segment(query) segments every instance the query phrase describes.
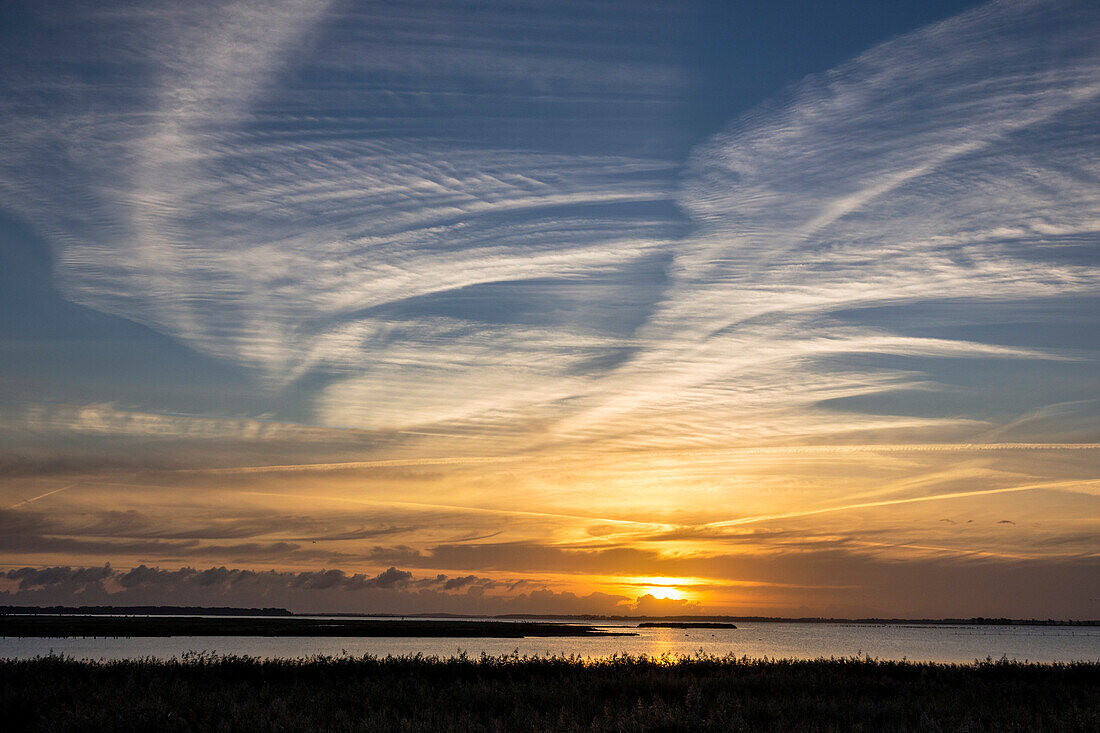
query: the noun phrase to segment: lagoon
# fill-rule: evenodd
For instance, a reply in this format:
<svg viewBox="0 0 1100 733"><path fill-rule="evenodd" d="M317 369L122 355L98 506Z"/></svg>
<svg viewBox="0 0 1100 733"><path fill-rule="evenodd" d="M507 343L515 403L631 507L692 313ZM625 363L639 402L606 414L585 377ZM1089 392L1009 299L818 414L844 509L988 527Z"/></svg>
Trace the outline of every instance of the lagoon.
<svg viewBox="0 0 1100 733"><path fill-rule="evenodd" d="M518 654L526 656L571 655L586 658L606 658L616 655L677 656L698 654L777 659L805 659L855 657L936 662L971 662L988 658L1036 662L1100 661L1100 626L949 625L776 622L738 622L736 629L637 628L637 621L595 621L582 623L617 632L633 632L633 636L526 638L297 636L293 637L219 636L52 638L0 637L0 658L28 658L55 653L82 659L110 660L147 658L168 659L193 651L282 659L319 655L384 656L420 655L442 657Z"/></svg>

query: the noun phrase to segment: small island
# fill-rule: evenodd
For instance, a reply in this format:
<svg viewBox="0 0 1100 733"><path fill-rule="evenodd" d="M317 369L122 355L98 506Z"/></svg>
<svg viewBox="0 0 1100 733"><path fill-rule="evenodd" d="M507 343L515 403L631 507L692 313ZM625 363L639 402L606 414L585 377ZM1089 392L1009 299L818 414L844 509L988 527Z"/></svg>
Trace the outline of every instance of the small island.
<svg viewBox="0 0 1100 733"><path fill-rule="evenodd" d="M736 625L732 623L718 622L686 622L658 621L656 622L643 622L638 624L636 628L662 628L685 629L737 629Z"/></svg>

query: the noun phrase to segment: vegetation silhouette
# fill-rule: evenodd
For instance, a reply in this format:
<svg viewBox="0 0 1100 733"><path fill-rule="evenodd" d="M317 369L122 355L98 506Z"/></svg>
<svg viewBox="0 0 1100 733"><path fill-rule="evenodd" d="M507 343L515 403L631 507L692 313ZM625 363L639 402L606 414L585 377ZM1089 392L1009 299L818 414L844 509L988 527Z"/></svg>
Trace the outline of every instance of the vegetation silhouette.
<svg viewBox="0 0 1100 733"><path fill-rule="evenodd" d="M770 660L708 656L616 657L591 661L578 657L423 657L320 657L286 660L190 653L179 659L93 662L55 656L24 660L0 660L0 704L8 731L101 731L436 731L509 730L542 731L932 731L955 730L1040 731L1100 731L1100 663L1039 664L987 660L965 665L884 661L865 658L821 659L812 661Z"/></svg>

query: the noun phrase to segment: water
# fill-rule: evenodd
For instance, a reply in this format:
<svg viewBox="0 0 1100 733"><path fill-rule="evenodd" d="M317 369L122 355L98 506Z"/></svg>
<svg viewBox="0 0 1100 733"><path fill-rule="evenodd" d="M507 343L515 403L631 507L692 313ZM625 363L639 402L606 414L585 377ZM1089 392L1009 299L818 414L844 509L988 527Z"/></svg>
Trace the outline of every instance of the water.
<svg viewBox="0 0 1100 733"><path fill-rule="evenodd" d="M290 659L315 655L422 655L448 657L464 652L472 656L512 654L535 656L561 654L595 658L623 654L659 656L663 654L690 655L700 652L722 656L729 654L754 658L803 658L869 656L881 659L947 662L969 662L987 658L1037 662L1100 661L1100 627L890 625L791 623L739 623L737 629L635 629L632 622L603 622L603 628L636 631L638 636L505 639L453 638L273 637L193 637L43 638L0 637L0 658L28 658L52 652L87 659L172 658L191 651Z"/></svg>

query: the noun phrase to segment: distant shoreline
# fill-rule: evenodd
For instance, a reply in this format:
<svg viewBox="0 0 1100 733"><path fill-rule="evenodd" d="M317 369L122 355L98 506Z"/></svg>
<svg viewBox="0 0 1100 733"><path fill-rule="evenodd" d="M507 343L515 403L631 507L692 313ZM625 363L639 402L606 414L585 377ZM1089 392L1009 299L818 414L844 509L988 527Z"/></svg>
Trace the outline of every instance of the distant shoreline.
<svg viewBox="0 0 1100 733"><path fill-rule="evenodd" d="M649 621L638 623L636 628L654 628L677 629L737 629L736 625L728 622L700 621L682 622L684 621Z"/></svg>
<svg viewBox="0 0 1100 733"><path fill-rule="evenodd" d="M577 623L620 622L752 623L812 623L900 625L1001 625L1024 626L1100 626L1100 619L1019 619L982 617L960 618L878 618L784 617L717 615L675 615L659 616L637 615L517 614L484 615L443 613L410 613L406 614L355 612L292 612L284 608L208 607L194 606L8 606L0 606L0 617L15 615L136 616L216 616L296 618L402 619L495 620L549 621Z"/></svg>
<svg viewBox="0 0 1100 733"><path fill-rule="evenodd" d="M328 637L513 638L635 636L632 631L607 631L594 626L562 623L473 620L323 619L296 617L180 616L55 615L0 615L0 637L43 638L100 637L165 637L224 636L247 637Z"/></svg>

